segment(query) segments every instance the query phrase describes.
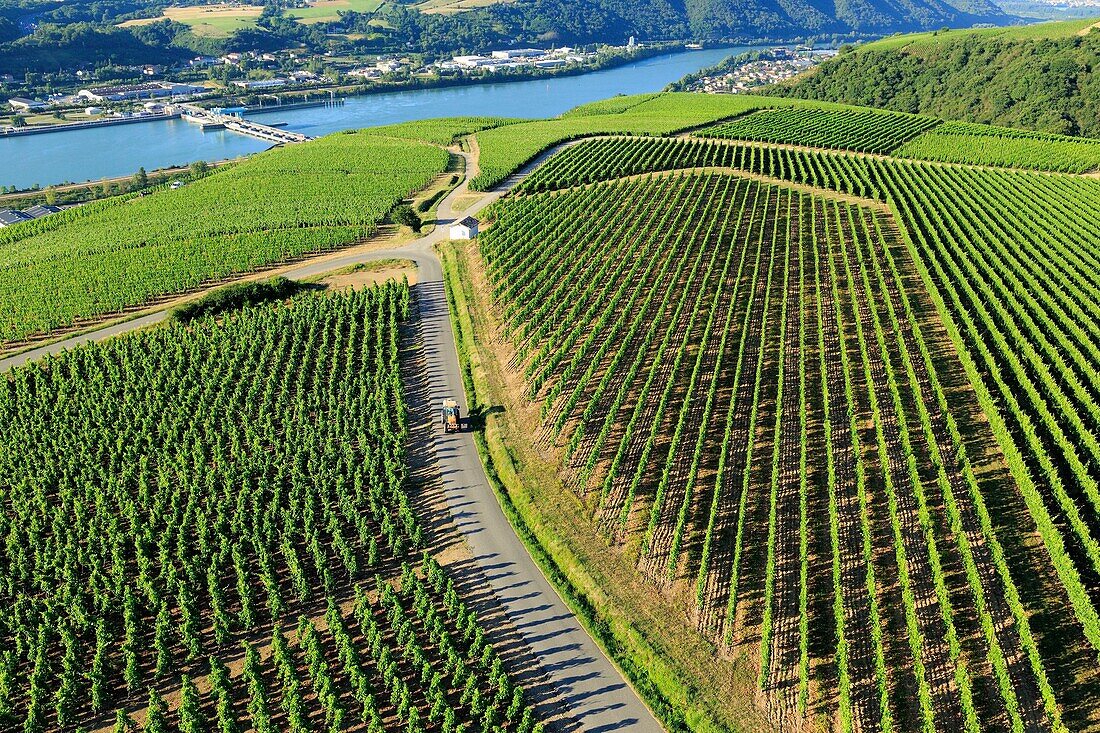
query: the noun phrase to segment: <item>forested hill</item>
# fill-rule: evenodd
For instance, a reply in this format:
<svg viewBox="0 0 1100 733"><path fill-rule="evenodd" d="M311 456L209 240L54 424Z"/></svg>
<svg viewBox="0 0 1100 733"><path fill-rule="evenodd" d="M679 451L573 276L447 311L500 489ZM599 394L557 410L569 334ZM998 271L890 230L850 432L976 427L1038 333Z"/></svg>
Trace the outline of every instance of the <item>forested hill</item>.
<svg viewBox="0 0 1100 733"><path fill-rule="evenodd" d="M968 27L978 23L1004 24L1012 20L990 0L729 0L516 0L453 16L426 15L401 4L387 4L381 12L394 33L416 37L424 47L446 37L472 49L493 36L492 41L552 42L571 43L603 42L622 43L633 34L639 41L694 38L702 40L767 38L782 39L825 34L881 34L899 31L924 30L946 26Z"/></svg>
<svg viewBox="0 0 1100 733"><path fill-rule="evenodd" d="M1100 77L1092 73L1100 60L1100 27L1095 19L1022 28L943 33L888 39L839 56L800 82L768 90L774 94L881 107L907 112L1064 134L1100 137Z"/></svg>
<svg viewBox="0 0 1100 733"><path fill-rule="evenodd" d="M478 3L486 6L456 14L426 13L418 2L384 2L376 10L340 13L340 20L303 24L280 14L277 4L271 4L254 26L237 29L223 37L201 35L185 24L166 20L146 25L119 27L123 21L157 17L167 0L96 0L86 5L40 0L0 0L0 70L16 74L110 65L171 64L193 55L306 46L317 53L347 54L347 39L355 36L354 50L359 53L418 52L436 53L475 52L512 45L576 45L594 43L625 44L631 36L642 42L696 40L791 40L813 37L835 40L854 39L945 27L967 28L979 23L1005 25L1014 21L991 0L512 0ZM38 27L34 34L24 35L19 23L33 15Z"/></svg>

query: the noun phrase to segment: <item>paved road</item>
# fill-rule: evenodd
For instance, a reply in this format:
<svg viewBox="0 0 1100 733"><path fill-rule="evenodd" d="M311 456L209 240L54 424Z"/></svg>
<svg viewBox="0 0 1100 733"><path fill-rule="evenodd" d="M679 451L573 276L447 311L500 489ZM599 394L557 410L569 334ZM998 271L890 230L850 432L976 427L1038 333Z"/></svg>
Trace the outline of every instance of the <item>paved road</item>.
<svg viewBox="0 0 1100 733"><path fill-rule="evenodd" d="M537 567L505 516L486 477L471 433L444 434L435 420L434 446L446 499L457 526L496 597L539 663L551 698L556 699L563 718L556 728L569 732L606 733L611 731L658 732L664 729L587 632ZM419 269L416 289L422 321L422 331L430 388L429 405L438 405L444 397L465 394L443 284L441 264L432 247L447 235L449 222L460 216L472 215L500 197L508 186L516 184L522 175L510 178L503 189L489 193L457 216L452 209L453 200L466 192L466 181L439 203L436 226L432 233L404 247L303 264L285 274L290 278L305 278L373 259L398 257L414 261ZM163 311L0 361L0 371L34 358L92 340L100 340L165 319ZM467 172L472 172L475 161L466 154Z"/></svg>

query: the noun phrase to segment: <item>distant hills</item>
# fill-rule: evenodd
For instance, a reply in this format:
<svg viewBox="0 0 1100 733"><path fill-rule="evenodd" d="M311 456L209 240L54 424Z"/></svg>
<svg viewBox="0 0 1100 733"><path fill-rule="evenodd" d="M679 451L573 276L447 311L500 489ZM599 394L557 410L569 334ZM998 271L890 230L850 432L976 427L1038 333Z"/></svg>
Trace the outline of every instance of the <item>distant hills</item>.
<svg viewBox="0 0 1100 733"><path fill-rule="evenodd" d="M1009 19L999 7L987 0L957 0L950 2L933 0L683 0L683 11L694 36L708 38L758 34L762 35L810 33L843 33L848 32L879 33L903 30L930 29L945 26L959 27L988 22L1004 24Z"/></svg>
<svg viewBox="0 0 1100 733"><path fill-rule="evenodd" d="M942 32L887 38L840 55L794 85L777 86L769 91L780 95L881 107L899 111L930 114L944 118L1031 129L1051 133L1100 137L1100 79L1092 73L1100 56L1100 18L1019 27Z"/></svg>
<svg viewBox="0 0 1100 733"><path fill-rule="evenodd" d="M704 40L773 38L778 39L827 35L871 35L983 24L1006 25L1015 19L989 0L745 0L517 0L445 17L410 12L407 7L386 5L383 10L391 27L400 32L409 26L419 26L423 38L425 29L469 42L494 36L496 43L507 37L520 42L553 41L567 43L608 42L619 43L634 35L639 40L699 39Z"/></svg>
<svg viewBox="0 0 1100 733"><path fill-rule="evenodd" d="M99 0L88 7L49 0L0 0L0 69L20 77L26 72L53 72L110 65L171 64L190 55L306 46L314 52L341 55L419 51L428 53L475 52L512 45L574 45L594 43L624 44L632 36L641 42L695 40L711 41L790 40L812 37L838 41L946 27L964 28L979 24L1007 25L1016 19L988 0L506 0L457 12L440 12L429 3L396 2L350 4L333 18L312 18L308 25L272 4L253 24L226 31L224 37L201 33L187 23L157 19L165 7L160 0ZM39 25L35 33L23 36L20 26L32 9Z"/></svg>

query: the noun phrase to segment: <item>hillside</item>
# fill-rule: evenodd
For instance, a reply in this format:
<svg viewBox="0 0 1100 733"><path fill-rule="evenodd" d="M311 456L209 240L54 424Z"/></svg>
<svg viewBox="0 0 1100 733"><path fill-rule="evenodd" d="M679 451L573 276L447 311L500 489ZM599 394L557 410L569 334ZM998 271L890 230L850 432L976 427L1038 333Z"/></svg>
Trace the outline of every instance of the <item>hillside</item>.
<svg viewBox="0 0 1100 733"><path fill-rule="evenodd" d="M273 5L262 13L259 5L209 6L201 4L166 7L155 0L101 0L93 5L95 12L69 4L42 3L36 31L22 37L17 24L35 0L0 0L0 67L16 74L118 65L179 63L190 55L285 48L304 44L318 54L326 50L348 53L478 51L515 44L624 44L631 35L642 41L675 40L788 39L826 35L865 38L888 33L971 26L977 23L1005 24L1012 21L992 0L912 0L884 3L861 0L520 0L505 2L406 3L371 0L319 0L308 7L279 10Z"/></svg>
<svg viewBox="0 0 1100 733"><path fill-rule="evenodd" d="M843 54L796 83L767 90L771 93L817 100L838 101L934 115L944 118L1023 128L1053 133L1100 137L1100 81L1092 73L1100 54L1100 32L1094 30L1095 20L1043 24L1021 28L956 31L887 38Z"/></svg>
<svg viewBox="0 0 1100 733"><path fill-rule="evenodd" d="M177 190L116 198L6 230L0 244L12 285L0 289L1 339L97 320L188 288L211 290L198 307L161 322L121 322L42 347L49 355L0 378L0 599L0 730L127 732L131 715L145 732L475 733L605 730L686 732L1100 731L1100 254L1100 142L827 102L745 95L645 94L590 103L554 119L442 118L330 136L260 155ZM475 215L481 228L475 240L450 241L443 225L406 244L379 230L403 200L436 225ZM211 281L291 259L302 282L246 288L264 302L241 305L242 290L212 290ZM335 281L396 258L416 265L415 284ZM459 398L468 429L449 434L438 423L442 398Z"/></svg>
<svg viewBox="0 0 1100 733"><path fill-rule="evenodd" d="M1100 183L1080 175L1036 175L1016 168L1096 170L1100 144L873 110L782 105L766 98L743 97L741 115L682 135L607 135L562 147L485 216L489 225L474 245L451 244L445 256L470 318L461 322L478 400L498 407L487 428L488 454L559 558L640 660L662 659L659 680L677 670L688 679L663 685L670 695L695 682L685 640L650 623L673 608L741 668L716 716L731 729L748 717L736 702L754 698L779 730L1097 730L1095 652L1100 649L1097 442L1100 396L1095 253L1087 249L1099 220ZM596 105L558 121L521 124L477 133L483 146L548 145L596 130L598 117L632 115L682 96ZM496 163L491 180L508 176L532 151ZM692 687L686 705L707 706L711 692Z"/></svg>
<svg viewBox="0 0 1100 733"><path fill-rule="evenodd" d="M697 38L701 40L770 38L782 39L824 34L869 35L943 27L968 27L976 23L1008 23L1011 19L989 0L946 2L939 0L912 0L901 3L873 3L860 0L841 0L832 4L815 0L647 0L517 0L455 15L425 14L398 4L385 5L375 17L384 19L396 37L408 36L421 46L441 46L443 41L472 50L488 43L529 42L585 43L594 42L622 43L632 35L641 40Z"/></svg>

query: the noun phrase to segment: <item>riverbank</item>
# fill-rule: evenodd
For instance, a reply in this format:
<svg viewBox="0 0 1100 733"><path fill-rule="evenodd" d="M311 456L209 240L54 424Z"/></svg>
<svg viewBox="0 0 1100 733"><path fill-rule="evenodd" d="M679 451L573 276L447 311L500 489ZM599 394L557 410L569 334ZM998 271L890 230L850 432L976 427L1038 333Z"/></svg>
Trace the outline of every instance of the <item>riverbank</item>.
<svg viewBox="0 0 1100 733"><path fill-rule="evenodd" d="M482 73L477 75L414 76L402 81L376 81L368 83L321 86L300 86L288 85L277 89L279 98L300 99L305 101L263 106L242 104L242 100L256 95L236 94L209 97L200 101L200 105L209 108L220 107L244 109L246 114L257 114L287 109L322 106L328 101L341 101L333 94L346 98L374 96L384 94L496 84L516 83L573 77L621 67L663 55L703 50L689 49L681 42L638 47L630 54L608 54L592 63L553 69L526 68ZM322 96L328 99L312 99L317 96ZM720 45L707 48L726 48Z"/></svg>
<svg viewBox="0 0 1100 733"><path fill-rule="evenodd" d="M72 205L90 202L128 192L119 189L133 182L133 174L79 183L68 183L49 187L0 194L0 208L22 209L41 204L51 203L50 198L56 205ZM192 165L163 168L146 172L148 184L140 190L145 190L169 183L171 179L181 176L193 176L195 172ZM207 169L218 168L240 162L244 158L234 158L216 161L204 162Z"/></svg>
<svg viewBox="0 0 1100 733"><path fill-rule="evenodd" d="M111 117L100 119L50 125L0 128L0 137L10 137L60 132L116 125L133 124L143 122L153 122L177 118L181 115L177 112L169 113L148 114L130 117Z"/></svg>
<svg viewBox="0 0 1100 733"><path fill-rule="evenodd" d="M654 93L689 73L714 64L729 55L753 49L743 47L669 53L590 73L522 81L500 79L485 83L348 96L342 106L272 107L267 109L280 112L278 121L287 121L287 129L316 138L344 130L456 115L473 115L536 118L556 117L571 108L618 94ZM224 160L262 151L270 145L226 130L204 132L184 120L172 119L143 125L111 126L71 131L67 134L0 138L0 184L25 189L59 183L129 176L141 166L148 170L184 165L197 160Z"/></svg>

